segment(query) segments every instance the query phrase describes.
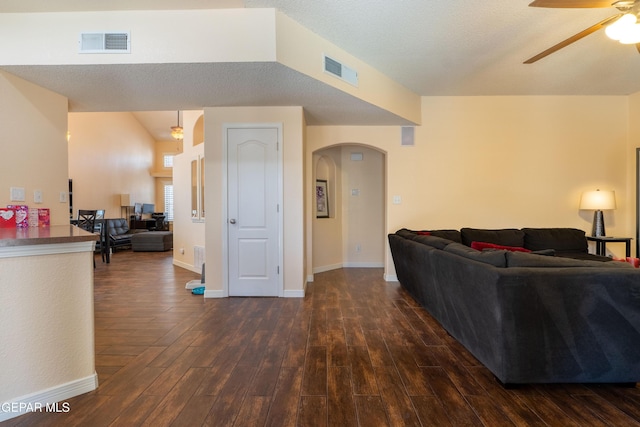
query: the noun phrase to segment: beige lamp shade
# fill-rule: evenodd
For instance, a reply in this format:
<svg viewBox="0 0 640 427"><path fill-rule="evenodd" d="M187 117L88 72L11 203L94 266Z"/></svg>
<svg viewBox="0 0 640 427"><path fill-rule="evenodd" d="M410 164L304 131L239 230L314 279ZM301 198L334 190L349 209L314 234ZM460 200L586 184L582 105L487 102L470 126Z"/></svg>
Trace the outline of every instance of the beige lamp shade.
<svg viewBox="0 0 640 427"><path fill-rule="evenodd" d="M130 199L130 194L121 194L120 197L120 206L122 207L126 207L131 206Z"/></svg>
<svg viewBox="0 0 640 427"><path fill-rule="evenodd" d="M609 210L616 209L615 191L606 191L597 190L591 191L583 192L581 197L580 206L580 210Z"/></svg>

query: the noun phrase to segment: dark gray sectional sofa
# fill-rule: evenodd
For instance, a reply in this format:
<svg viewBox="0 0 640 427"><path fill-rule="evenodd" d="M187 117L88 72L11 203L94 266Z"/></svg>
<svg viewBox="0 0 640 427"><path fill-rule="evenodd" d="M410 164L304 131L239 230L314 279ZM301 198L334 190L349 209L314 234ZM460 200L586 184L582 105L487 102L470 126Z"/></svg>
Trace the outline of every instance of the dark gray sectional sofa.
<svg viewBox="0 0 640 427"><path fill-rule="evenodd" d="M541 228L490 230L464 228L459 230L437 230L422 234L404 229L388 236L398 279L403 287L456 339L462 344L505 385L529 383L616 383L633 384L640 381L640 270L628 264L588 254L584 231L567 228ZM520 248L475 250L469 247L474 242L483 242ZM532 253L520 252L529 249Z"/></svg>

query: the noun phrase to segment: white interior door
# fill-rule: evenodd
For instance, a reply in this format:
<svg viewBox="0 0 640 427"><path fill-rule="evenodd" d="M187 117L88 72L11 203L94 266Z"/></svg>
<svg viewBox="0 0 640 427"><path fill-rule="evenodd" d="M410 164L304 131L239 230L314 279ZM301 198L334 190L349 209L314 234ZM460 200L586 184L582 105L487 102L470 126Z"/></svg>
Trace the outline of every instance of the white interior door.
<svg viewBox="0 0 640 427"><path fill-rule="evenodd" d="M279 241L279 187L278 170L279 128L275 128L227 128L227 158L228 214L227 218L228 236L228 262L229 296L280 296Z"/></svg>

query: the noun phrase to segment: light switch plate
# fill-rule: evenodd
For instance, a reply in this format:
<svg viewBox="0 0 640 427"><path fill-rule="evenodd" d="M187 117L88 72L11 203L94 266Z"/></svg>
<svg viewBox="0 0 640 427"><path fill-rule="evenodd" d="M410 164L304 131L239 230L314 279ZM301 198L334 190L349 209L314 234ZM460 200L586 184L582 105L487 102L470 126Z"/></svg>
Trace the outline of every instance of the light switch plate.
<svg viewBox="0 0 640 427"><path fill-rule="evenodd" d="M393 204L401 204L402 201L401 196L397 195L396 195L394 196L393 197Z"/></svg>
<svg viewBox="0 0 640 427"><path fill-rule="evenodd" d="M43 203L43 195L42 190L34 190L34 203Z"/></svg>
<svg viewBox="0 0 640 427"><path fill-rule="evenodd" d="M10 200L13 201L25 201L25 189L21 187L11 187L10 190Z"/></svg>

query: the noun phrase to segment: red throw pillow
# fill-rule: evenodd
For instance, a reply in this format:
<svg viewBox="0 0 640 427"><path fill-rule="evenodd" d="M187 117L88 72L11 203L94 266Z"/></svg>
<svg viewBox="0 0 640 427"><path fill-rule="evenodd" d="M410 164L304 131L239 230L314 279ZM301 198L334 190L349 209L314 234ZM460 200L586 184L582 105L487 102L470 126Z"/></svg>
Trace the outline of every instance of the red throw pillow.
<svg viewBox="0 0 640 427"><path fill-rule="evenodd" d="M625 262L629 263L636 268L640 268L640 258L629 257L623 258L615 258L614 256L614 260L618 261Z"/></svg>
<svg viewBox="0 0 640 427"><path fill-rule="evenodd" d="M479 242L473 241L471 244L471 248L478 250L491 249L501 249L516 252L531 252L531 250L521 247L499 245L487 242Z"/></svg>
<svg viewBox="0 0 640 427"><path fill-rule="evenodd" d="M417 231L416 233L419 235L431 235L431 232L429 231Z"/></svg>

